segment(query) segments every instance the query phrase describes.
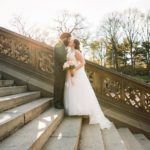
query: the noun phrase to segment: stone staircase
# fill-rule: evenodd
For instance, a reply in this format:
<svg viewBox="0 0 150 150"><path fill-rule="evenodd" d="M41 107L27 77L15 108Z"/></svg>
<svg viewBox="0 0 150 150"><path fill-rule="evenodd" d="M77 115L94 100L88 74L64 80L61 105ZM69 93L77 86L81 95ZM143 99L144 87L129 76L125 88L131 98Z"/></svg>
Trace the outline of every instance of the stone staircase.
<svg viewBox="0 0 150 150"><path fill-rule="evenodd" d="M116 128L114 124L110 129L100 130L98 125L88 125L88 118L76 117L70 117L64 116L64 110L60 109L55 109L53 106L53 98L49 97L42 97L40 91L29 91L27 85L16 85L14 80L3 80L3 77L0 73L0 142L0 150L135 150L150 150L150 143L149 139L142 134L134 134L127 128Z"/></svg>

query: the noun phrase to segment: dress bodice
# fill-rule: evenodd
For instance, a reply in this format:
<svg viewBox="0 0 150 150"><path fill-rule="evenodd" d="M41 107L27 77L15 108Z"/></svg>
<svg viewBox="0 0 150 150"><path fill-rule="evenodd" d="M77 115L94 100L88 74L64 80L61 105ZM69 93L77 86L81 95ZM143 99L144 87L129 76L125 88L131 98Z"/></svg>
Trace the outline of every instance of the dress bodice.
<svg viewBox="0 0 150 150"><path fill-rule="evenodd" d="M77 60L75 56L75 51L76 50L72 49L68 51L67 56L67 60L69 60L74 61L75 65L78 65L79 62Z"/></svg>

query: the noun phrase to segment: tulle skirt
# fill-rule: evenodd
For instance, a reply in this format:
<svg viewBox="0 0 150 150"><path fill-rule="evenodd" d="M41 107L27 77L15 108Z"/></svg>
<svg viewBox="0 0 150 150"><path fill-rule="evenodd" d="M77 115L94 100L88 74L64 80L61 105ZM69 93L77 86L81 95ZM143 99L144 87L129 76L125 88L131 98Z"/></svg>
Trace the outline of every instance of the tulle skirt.
<svg viewBox="0 0 150 150"><path fill-rule="evenodd" d="M101 129L110 128L112 124L104 115L101 109L98 101L90 82L86 74L84 67L77 71L73 77L71 77L67 76L66 78L64 94L64 106L66 115L71 116L77 115L78 116L88 115L89 117L89 124L99 124Z"/></svg>

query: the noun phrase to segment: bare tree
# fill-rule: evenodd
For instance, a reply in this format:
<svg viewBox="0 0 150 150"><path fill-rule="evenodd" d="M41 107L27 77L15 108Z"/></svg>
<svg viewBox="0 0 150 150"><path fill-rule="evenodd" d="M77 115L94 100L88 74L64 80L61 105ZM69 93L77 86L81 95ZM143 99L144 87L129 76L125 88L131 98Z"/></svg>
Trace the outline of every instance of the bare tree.
<svg viewBox="0 0 150 150"><path fill-rule="evenodd" d="M77 13L72 13L66 10L65 9L62 13L61 11L61 15L57 16L58 17L53 20L57 23L57 25L55 29L60 33L63 32L68 32L72 33L76 31L81 30L85 28L84 24L83 24L85 20L86 19L79 14Z"/></svg>
<svg viewBox="0 0 150 150"><path fill-rule="evenodd" d="M113 64L116 69L118 69L119 65L118 67L118 47L117 47L119 40L121 36L120 27L121 29L120 18L120 13L116 12L114 12L112 13L107 15L103 21L101 25L99 30L100 34L104 39L103 42L104 40L105 45L107 48L111 46L111 56L112 54L111 58L112 60L111 64Z"/></svg>
<svg viewBox="0 0 150 150"><path fill-rule="evenodd" d="M105 65L105 48L104 41L101 37L101 39L96 39L98 40L91 41L89 45L90 45L90 49L92 57L91 56L91 61L95 62L101 65L101 66Z"/></svg>
<svg viewBox="0 0 150 150"><path fill-rule="evenodd" d="M51 38L50 40L51 36L50 38L51 33L50 35L50 30L49 29L45 27L46 28L42 28L37 26L32 26L30 29L29 33L31 38L32 38L41 42L45 43L50 44Z"/></svg>
<svg viewBox="0 0 150 150"><path fill-rule="evenodd" d="M144 19L143 23L141 37L142 35L142 40L145 41L150 41L150 9L144 17Z"/></svg>
<svg viewBox="0 0 150 150"><path fill-rule="evenodd" d="M16 31L25 36L29 37L30 36L28 32L28 29L27 24L25 20L22 15L14 15L11 21L10 20L10 24L14 27Z"/></svg>
<svg viewBox="0 0 150 150"><path fill-rule="evenodd" d="M143 16L143 14L137 9L127 9L129 10L125 10L122 16L122 29L125 35L125 39L126 38L129 45L129 48L131 60L131 64L133 68L135 67L134 54L135 48L136 50L137 43L139 40L139 36L141 23Z"/></svg>
<svg viewBox="0 0 150 150"><path fill-rule="evenodd" d="M84 45L83 46L87 44L86 42L89 37L89 34L90 36L88 29L87 31L88 27L88 24L86 18L85 18L81 15L78 13L73 13L66 10L63 10L54 20L55 26L51 28L56 31L59 36L62 32L68 32L75 36L76 37L81 40L81 41Z"/></svg>
<svg viewBox="0 0 150 150"><path fill-rule="evenodd" d="M100 45L99 41L95 40L96 41L92 41L90 44L90 47L92 55L92 61L94 62L98 62L97 54L98 52L99 47L100 49Z"/></svg>
<svg viewBox="0 0 150 150"><path fill-rule="evenodd" d="M145 16L144 19L142 29L141 35L143 43L142 42L143 49L144 47L145 62L146 62L148 71L150 71L150 9Z"/></svg>
<svg viewBox="0 0 150 150"><path fill-rule="evenodd" d="M25 18L21 15L14 15L11 21L10 22L10 23L17 33L18 32L20 34L33 39L44 43L48 43L48 42L50 39L50 32L47 28L43 28L39 27L36 25L29 25L29 24Z"/></svg>

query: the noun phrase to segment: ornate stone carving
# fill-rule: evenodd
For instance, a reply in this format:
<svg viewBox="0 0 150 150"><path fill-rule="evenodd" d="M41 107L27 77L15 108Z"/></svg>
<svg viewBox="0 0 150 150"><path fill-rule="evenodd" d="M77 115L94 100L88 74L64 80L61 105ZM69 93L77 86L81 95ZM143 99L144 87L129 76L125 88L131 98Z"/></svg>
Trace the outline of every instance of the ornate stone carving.
<svg viewBox="0 0 150 150"><path fill-rule="evenodd" d="M23 62L27 64L32 64L31 61L30 57L31 57L29 50L29 46L26 45L20 42L21 43L17 42L19 43L15 43L14 49L12 50L11 57L12 57L19 61Z"/></svg>
<svg viewBox="0 0 150 150"><path fill-rule="evenodd" d="M150 112L150 92L145 92L144 95L144 100L143 101L144 105L144 109L148 112Z"/></svg>
<svg viewBox="0 0 150 150"><path fill-rule="evenodd" d="M86 67L86 70L88 74L88 76L93 86L94 85L96 88L96 92L100 92L95 94L101 94L100 97L102 97L105 101L105 97L109 102L109 98L111 100L110 103L114 102L113 101L113 99L116 103L117 106L117 101L127 104L133 107L142 111L150 113L150 89L148 85L147 86L144 84L139 83L134 80L130 79L127 77L123 76L118 73L111 71L109 73L109 70L102 67L99 67L97 64L97 67L91 63L88 63ZM130 107L129 107L130 109L132 108Z"/></svg>
<svg viewBox="0 0 150 150"><path fill-rule="evenodd" d="M7 38L1 35L0 38L0 53L4 54L5 55L9 56L19 61L29 64L30 62L30 58L29 47L25 44L24 44L20 41L16 41L9 38Z"/></svg>
<svg viewBox="0 0 150 150"><path fill-rule="evenodd" d="M9 57L13 58L13 59L29 65L33 67L35 69L48 73L53 73L53 59L52 52L50 52L51 49L46 48L46 47L39 44L39 45L28 40L16 37L16 35L12 36L8 36L7 34L3 34L1 35L0 36L0 53Z"/></svg>
<svg viewBox="0 0 150 150"><path fill-rule="evenodd" d="M38 54L38 61L37 59L38 67L39 69L45 72L52 73L53 71L53 58L51 54L49 53L51 52L40 51Z"/></svg>
<svg viewBox="0 0 150 150"><path fill-rule="evenodd" d="M124 96L125 94L124 102L125 100L126 104L131 105L137 108L141 107L141 100L140 102L141 96L141 91L135 87L128 86L124 88Z"/></svg>
<svg viewBox="0 0 150 150"><path fill-rule="evenodd" d="M91 84L92 84L93 87L94 85L93 86L94 83L94 72L89 70L86 70L86 72Z"/></svg>
<svg viewBox="0 0 150 150"><path fill-rule="evenodd" d="M1 35L0 38L0 53L4 54L8 56L10 56L12 51L12 46L11 46L13 42L11 41L13 40L8 39Z"/></svg>
<svg viewBox="0 0 150 150"><path fill-rule="evenodd" d="M103 84L103 94L107 96L108 97L110 97L114 99L115 100L120 100L121 98L121 86L119 82L111 79L107 77L107 78L104 79Z"/></svg>

